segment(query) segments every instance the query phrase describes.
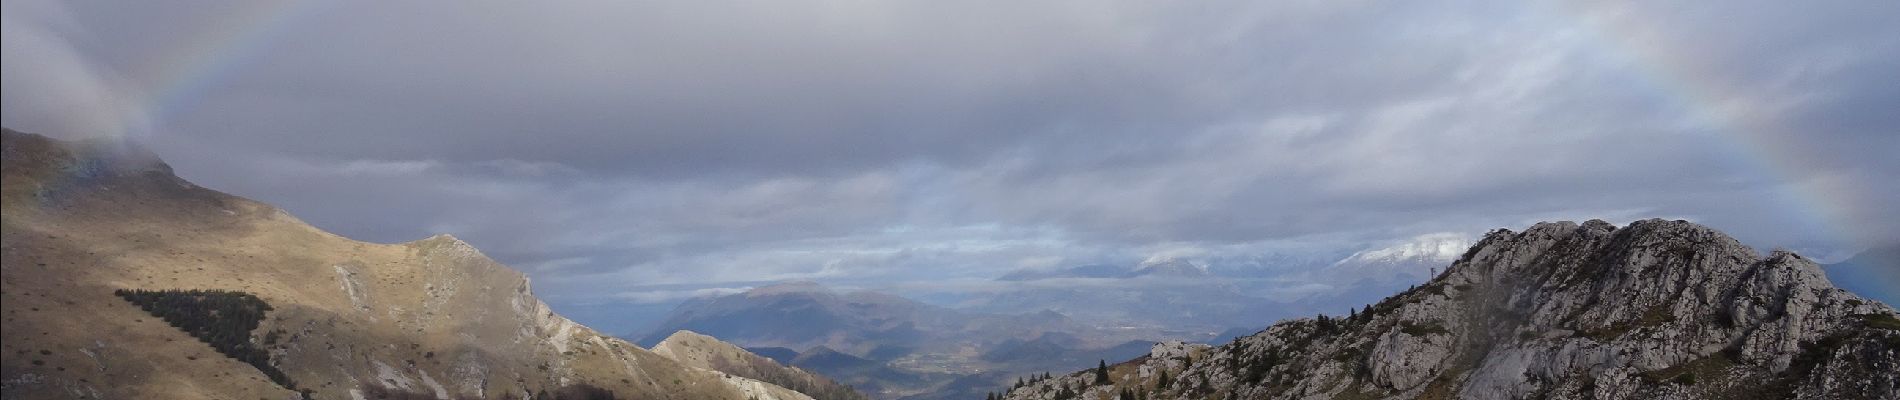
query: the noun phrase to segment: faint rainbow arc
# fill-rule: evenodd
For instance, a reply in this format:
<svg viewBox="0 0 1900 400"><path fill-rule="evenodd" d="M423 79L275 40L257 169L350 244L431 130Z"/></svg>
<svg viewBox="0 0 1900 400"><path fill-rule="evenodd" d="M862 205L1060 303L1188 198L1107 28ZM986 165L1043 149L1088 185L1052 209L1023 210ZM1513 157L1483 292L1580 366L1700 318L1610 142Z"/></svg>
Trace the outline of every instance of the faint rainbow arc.
<svg viewBox="0 0 1900 400"><path fill-rule="evenodd" d="M1716 70L1705 61L1688 56L1695 53L1672 47L1669 42L1650 31L1650 27L1626 17L1587 10L1585 5L1569 8L1587 30L1604 43L1605 48L1632 61L1646 81L1676 105L1692 113L1697 120L1722 137L1730 138L1722 143L1736 155L1735 159L1783 187L1776 195L1801 217L1832 236L1822 240L1845 245L1866 245L1853 233L1844 228L1848 212L1844 211L1857 197L1846 188L1819 188L1801 178L1806 175L1800 143L1793 141L1785 126L1765 114L1737 109L1728 103L1742 95L1717 78Z"/></svg>
<svg viewBox="0 0 1900 400"><path fill-rule="evenodd" d="M175 48L160 52L160 58L133 72L153 84L145 102L148 115L158 125L183 113L202 99L205 92L221 82L283 32L291 27L297 19L307 15L321 2L317 0L266 0L251 2L240 2L190 38L178 41Z"/></svg>

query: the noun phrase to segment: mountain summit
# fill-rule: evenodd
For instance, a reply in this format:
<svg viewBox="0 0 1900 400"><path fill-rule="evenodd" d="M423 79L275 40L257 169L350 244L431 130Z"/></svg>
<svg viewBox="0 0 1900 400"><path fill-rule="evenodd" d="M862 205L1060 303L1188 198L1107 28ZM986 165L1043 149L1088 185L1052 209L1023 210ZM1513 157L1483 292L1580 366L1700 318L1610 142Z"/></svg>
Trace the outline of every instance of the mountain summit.
<svg viewBox="0 0 1900 400"><path fill-rule="evenodd" d="M1900 321L1891 307L1834 287L1815 263L1794 253L1777 251L1765 256L1714 229L1682 221L1644 220L1619 229L1604 221L1541 223L1520 233L1501 229L1487 235L1430 282L1344 316L1325 316L1281 322L1258 334L1215 347L1174 343L1157 345L1148 356L1108 367L1103 380L1093 370L1064 375L1011 390L1006 399L1108 398L1124 391L1155 399L1249 398L1520 399L1685 399L1724 398L1900 399Z"/></svg>

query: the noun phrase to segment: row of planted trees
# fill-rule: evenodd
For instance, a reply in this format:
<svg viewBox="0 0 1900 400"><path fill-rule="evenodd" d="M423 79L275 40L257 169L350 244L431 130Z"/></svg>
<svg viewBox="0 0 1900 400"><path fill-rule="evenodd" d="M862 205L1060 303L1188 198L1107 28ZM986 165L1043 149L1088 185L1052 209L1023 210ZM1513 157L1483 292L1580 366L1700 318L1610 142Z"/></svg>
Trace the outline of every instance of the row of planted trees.
<svg viewBox="0 0 1900 400"><path fill-rule="evenodd" d="M210 346L223 355L252 365L274 382L286 388L295 390L294 382L285 374L270 363L268 352L252 343L250 333L258 327L272 307L256 296L244 292L221 290L157 290L119 289L113 293Z"/></svg>

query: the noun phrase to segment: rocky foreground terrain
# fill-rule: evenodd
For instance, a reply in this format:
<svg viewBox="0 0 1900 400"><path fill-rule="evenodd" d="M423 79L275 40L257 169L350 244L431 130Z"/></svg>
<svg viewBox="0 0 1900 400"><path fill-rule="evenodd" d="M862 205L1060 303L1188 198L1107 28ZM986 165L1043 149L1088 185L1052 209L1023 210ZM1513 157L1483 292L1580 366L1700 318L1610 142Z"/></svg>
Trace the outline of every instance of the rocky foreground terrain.
<svg viewBox="0 0 1900 400"><path fill-rule="evenodd" d="M359 242L318 230L269 205L201 188L178 178L157 158L117 142L65 142L8 130L4 135L4 226L0 236L0 312L6 329L0 341L0 391L5 399L157 398L161 399L600 398L681 399L810 399L778 385L684 364L562 318L533 296L526 276L495 262L468 244L446 235L396 245Z"/></svg>
<svg viewBox="0 0 1900 400"><path fill-rule="evenodd" d="M1682 221L1646 220L1619 228L1603 221L1542 223L1521 232L1491 232L1445 271L1427 283L1347 314L1286 321L1222 346L1160 343L1147 356L1103 368L1031 380L1001 396L1008 399L1701 399L1900 399L1900 322L1891 306L1835 288L1812 260L1781 250L1765 256L1714 229Z"/></svg>

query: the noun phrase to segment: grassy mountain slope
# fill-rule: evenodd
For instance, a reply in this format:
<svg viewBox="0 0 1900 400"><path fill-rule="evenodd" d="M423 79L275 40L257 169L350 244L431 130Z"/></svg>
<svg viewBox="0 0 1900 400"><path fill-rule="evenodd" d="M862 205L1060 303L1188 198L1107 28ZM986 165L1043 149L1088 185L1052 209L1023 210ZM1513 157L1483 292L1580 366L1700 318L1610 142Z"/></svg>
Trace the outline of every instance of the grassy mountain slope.
<svg viewBox="0 0 1900 400"><path fill-rule="evenodd" d="M296 398L298 389L323 400L408 395L430 398L528 398L540 394L609 392L621 398L744 399L773 388L688 367L556 315L530 293L527 277L486 257L466 243L446 235L396 245L358 242L316 229L269 205L202 188L177 178L161 161L122 143L61 141L7 130L4 139L4 227L0 231L0 312L6 331L0 342L0 383L8 399L124 398L269 399ZM228 356L114 293L118 290L218 290L255 296L270 308L248 339L268 353L268 364L284 372L294 384L275 383L258 367Z"/></svg>

